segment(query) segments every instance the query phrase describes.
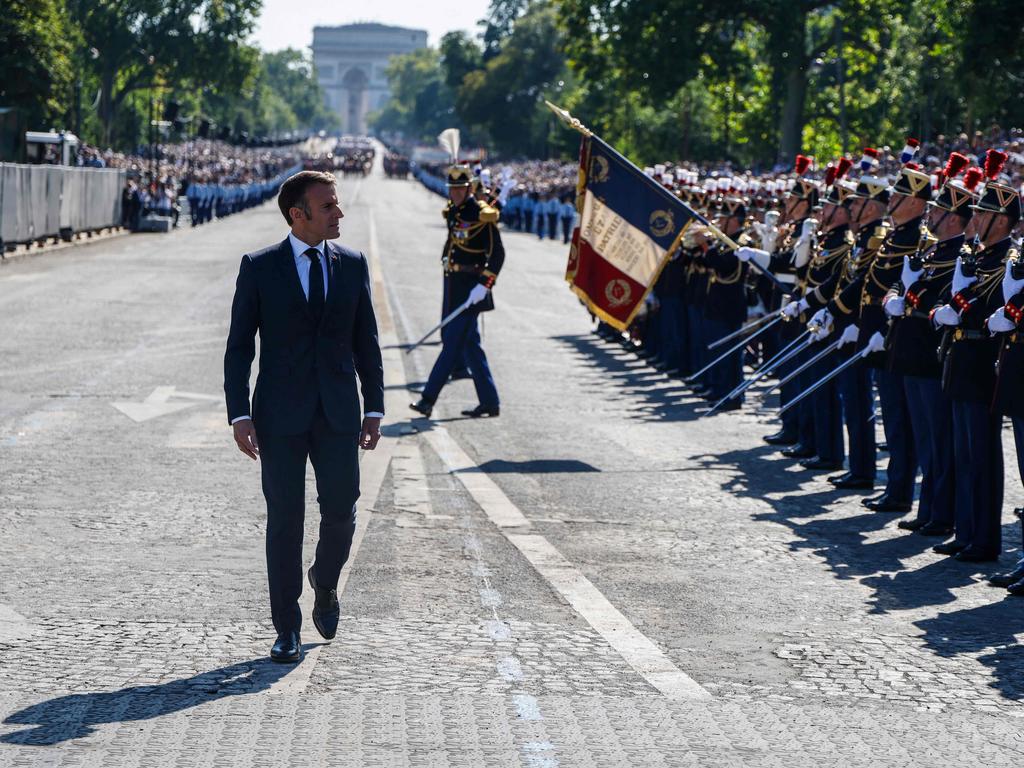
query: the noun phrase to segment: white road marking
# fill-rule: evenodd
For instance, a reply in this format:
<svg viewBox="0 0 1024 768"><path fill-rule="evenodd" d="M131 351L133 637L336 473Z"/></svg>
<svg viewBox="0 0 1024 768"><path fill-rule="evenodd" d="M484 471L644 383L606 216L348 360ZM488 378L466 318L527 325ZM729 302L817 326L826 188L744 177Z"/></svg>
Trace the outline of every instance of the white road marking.
<svg viewBox="0 0 1024 768"><path fill-rule="evenodd" d="M175 386L158 386L141 402L112 402L112 406L136 422L140 423L189 408L201 402L220 402L220 397L196 393L176 391ZM172 398L176 398L187 402L168 402Z"/></svg>
<svg viewBox="0 0 1024 768"><path fill-rule="evenodd" d="M648 638L639 631L584 575L567 560L541 535L524 533L530 529L530 521L463 449L444 427L435 423L421 434L442 460L449 472L456 476L488 517L531 564L622 657L636 671L665 696L672 699L707 699L711 695L677 666ZM375 279L380 276L375 221L371 210L369 224ZM390 320L395 318L381 279L376 301ZM401 305L397 304L395 308L408 338L412 338ZM397 350L397 333L393 327L384 343ZM404 372L399 379L389 379L392 383L405 382Z"/></svg>

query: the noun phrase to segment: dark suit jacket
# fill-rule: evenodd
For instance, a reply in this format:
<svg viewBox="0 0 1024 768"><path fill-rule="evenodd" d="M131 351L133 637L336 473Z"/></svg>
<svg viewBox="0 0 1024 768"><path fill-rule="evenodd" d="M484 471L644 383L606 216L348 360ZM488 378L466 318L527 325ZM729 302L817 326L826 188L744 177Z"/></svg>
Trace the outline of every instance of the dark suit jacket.
<svg viewBox="0 0 1024 768"><path fill-rule="evenodd" d="M300 283L288 238L281 243L243 256L237 280L224 363L228 420L251 414L258 434L289 435L309 431L319 401L333 430L341 432L359 432L361 420L355 373L359 374L365 411L384 412L382 359L372 304L368 265L363 254L328 242L328 291L321 322L315 323ZM249 380L257 330L260 336L259 372L250 410Z"/></svg>

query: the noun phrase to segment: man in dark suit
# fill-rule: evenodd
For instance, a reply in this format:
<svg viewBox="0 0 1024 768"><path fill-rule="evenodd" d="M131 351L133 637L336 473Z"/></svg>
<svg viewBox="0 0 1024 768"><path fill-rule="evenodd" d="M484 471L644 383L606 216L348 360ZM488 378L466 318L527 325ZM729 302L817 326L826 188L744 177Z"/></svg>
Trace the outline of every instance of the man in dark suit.
<svg viewBox="0 0 1024 768"><path fill-rule="evenodd" d="M262 458L262 484L268 511L266 551L272 616L277 635L270 657L279 662L297 662L301 655L299 598L302 590L302 556L306 462L309 457L315 472L321 519L315 561L306 574L315 595L313 623L324 638L334 638L340 613L336 590L341 569L348 557L355 528L355 504L359 494L357 449L374 450L384 409L382 360L372 302L368 266L364 255L328 241L339 236L341 213L332 174L304 170L284 181L277 200L291 231L283 242L243 256L236 285L225 357L225 387L228 416L238 448L252 459ZM250 411L249 380L257 330L261 338L259 371ZM360 404L355 381L358 372L365 412L360 425Z"/></svg>

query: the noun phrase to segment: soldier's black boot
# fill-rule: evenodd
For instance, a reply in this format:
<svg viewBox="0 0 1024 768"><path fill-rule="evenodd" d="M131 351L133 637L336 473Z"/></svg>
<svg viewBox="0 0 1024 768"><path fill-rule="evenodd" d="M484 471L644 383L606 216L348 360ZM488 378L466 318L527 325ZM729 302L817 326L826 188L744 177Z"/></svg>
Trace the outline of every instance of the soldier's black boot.
<svg viewBox="0 0 1024 768"><path fill-rule="evenodd" d="M763 437L764 442L770 445L795 445L798 441L798 436L785 430L780 430L780 431Z"/></svg>
<svg viewBox="0 0 1024 768"><path fill-rule="evenodd" d="M1002 588L1007 588L1016 583L1024 580L1024 559L1014 569L1008 573L996 574L988 579L988 583L992 586Z"/></svg>

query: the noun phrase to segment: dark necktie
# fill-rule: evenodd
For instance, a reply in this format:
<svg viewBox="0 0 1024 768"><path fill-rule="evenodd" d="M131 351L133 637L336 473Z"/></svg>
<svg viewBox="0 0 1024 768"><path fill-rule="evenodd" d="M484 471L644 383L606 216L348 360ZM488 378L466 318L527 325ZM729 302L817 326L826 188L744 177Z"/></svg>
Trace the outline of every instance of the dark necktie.
<svg viewBox="0 0 1024 768"><path fill-rule="evenodd" d="M324 302L324 282L323 271L320 265L320 254L318 249L311 248L304 252L310 261L309 286L309 307L318 322L323 312Z"/></svg>

